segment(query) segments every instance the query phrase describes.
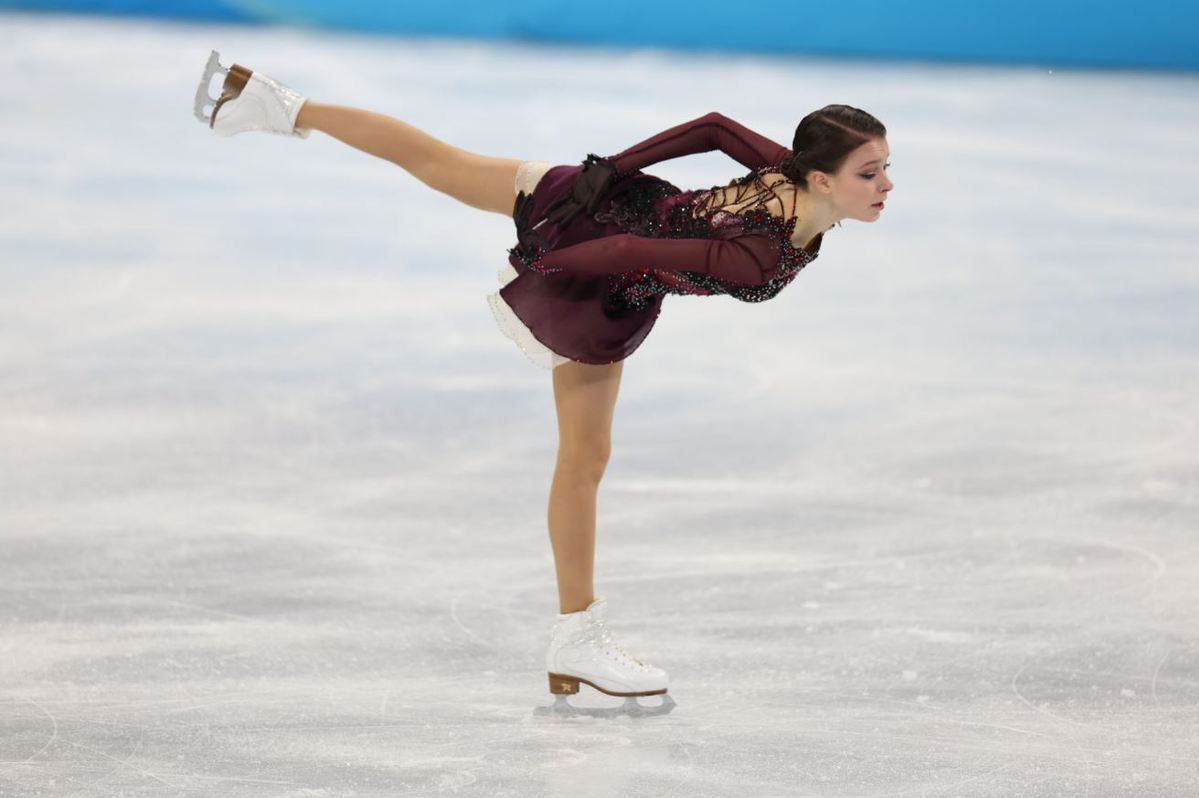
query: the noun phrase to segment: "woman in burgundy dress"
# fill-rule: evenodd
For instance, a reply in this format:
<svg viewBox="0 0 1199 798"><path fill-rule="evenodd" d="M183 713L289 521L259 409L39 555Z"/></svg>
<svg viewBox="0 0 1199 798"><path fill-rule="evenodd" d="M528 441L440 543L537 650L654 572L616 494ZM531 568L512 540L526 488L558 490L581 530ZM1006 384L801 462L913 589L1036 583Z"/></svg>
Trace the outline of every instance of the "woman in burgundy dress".
<svg viewBox="0 0 1199 798"><path fill-rule="evenodd" d="M654 324L665 294L727 295L756 303L773 297L819 254L824 232L844 218L873 222L893 185L886 174L888 151L885 127L869 113L846 105L830 105L808 114L799 124L790 150L714 111L678 125L606 159L591 154L579 166L483 156L449 145L400 120L367 110L314 102L266 76L237 65L224 69L213 51L197 92L195 114L221 136L255 130L305 138L315 129L400 166L427 185L476 208L513 217L518 238L499 277L502 287L487 297L500 328L533 362L552 370L560 443L549 499L548 522L557 575L559 614L551 630L546 662L555 711L579 711L563 700L583 683L608 694L628 697L620 711L654 714L671 710L666 671L630 657L612 638L604 623L605 599L594 595L593 576L597 489L609 459L611 425L624 359L636 350ZM640 170L653 163L718 148L749 171L723 186L685 191ZM215 74L226 74L220 98L208 97L208 84ZM662 695L662 703L647 710L633 697Z"/></svg>

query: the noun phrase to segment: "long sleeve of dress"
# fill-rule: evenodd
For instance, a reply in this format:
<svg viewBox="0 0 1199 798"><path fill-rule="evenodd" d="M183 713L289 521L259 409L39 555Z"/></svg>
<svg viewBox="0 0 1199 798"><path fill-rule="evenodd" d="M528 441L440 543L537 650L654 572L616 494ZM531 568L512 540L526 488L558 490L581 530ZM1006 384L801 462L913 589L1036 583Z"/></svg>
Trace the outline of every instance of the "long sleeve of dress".
<svg viewBox="0 0 1199 798"><path fill-rule="evenodd" d="M619 171L624 172L640 169L657 162L696 153L720 150L746 167L752 169L778 164L791 153L789 149L761 135L717 112L711 112L700 117L673 127L610 157Z"/></svg>
<svg viewBox="0 0 1199 798"><path fill-rule="evenodd" d="M541 258L541 265L581 274L613 274L635 271L644 268L699 272L730 283L753 286L763 285L775 275L779 266L779 244L764 234L745 233L722 239L678 238L653 238L623 233L585 241L545 253Z"/></svg>

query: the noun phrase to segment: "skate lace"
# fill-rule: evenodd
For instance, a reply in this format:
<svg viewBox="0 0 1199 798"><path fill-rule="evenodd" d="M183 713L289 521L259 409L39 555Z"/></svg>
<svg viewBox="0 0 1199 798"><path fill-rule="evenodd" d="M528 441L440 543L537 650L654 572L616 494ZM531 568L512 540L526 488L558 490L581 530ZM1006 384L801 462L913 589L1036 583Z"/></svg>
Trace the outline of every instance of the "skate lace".
<svg viewBox="0 0 1199 798"><path fill-rule="evenodd" d="M602 621L595 621L595 640L604 646L605 651L614 654L619 658L630 664L644 668L648 667L644 662L631 656L625 649L618 644Z"/></svg>

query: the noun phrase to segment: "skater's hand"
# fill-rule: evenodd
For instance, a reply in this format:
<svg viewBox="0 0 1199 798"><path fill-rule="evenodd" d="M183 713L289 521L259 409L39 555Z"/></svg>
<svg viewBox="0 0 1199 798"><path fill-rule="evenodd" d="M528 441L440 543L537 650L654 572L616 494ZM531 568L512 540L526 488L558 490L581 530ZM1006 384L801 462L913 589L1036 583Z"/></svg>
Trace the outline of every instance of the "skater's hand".
<svg viewBox="0 0 1199 798"><path fill-rule="evenodd" d="M534 249L549 249L550 245L546 239L533 229L531 216L534 204L533 196L522 191L518 195L515 202L513 216L517 231L517 236L520 248L524 251L530 251Z"/></svg>
<svg viewBox="0 0 1199 798"><path fill-rule="evenodd" d="M615 165L610 161L590 153L584 163L584 168L570 186L566 193L548 207L546 219L562 228L567 225L579 214L586 211L589 216L594 214L616 175Z"/></svg>

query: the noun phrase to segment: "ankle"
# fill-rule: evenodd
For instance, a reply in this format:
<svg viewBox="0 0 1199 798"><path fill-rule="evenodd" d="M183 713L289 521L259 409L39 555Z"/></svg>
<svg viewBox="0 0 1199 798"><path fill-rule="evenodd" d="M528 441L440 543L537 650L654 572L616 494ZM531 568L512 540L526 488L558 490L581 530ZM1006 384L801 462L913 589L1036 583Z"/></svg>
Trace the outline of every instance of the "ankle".
<svg viewBox="0 0 1199 798"><path fill-rule="evenodd" d="M569 614L584 611L595 601L594 596L579 600L560 598L560 614Z"/></svg>
<svg viewBox="0 0 1199 798"><path fill-rule="evenodd" d="M309 99L304 102L296 118L294 126L297 128L318 129L316 124L319 114L320 108L320 104Z"/></svg>

